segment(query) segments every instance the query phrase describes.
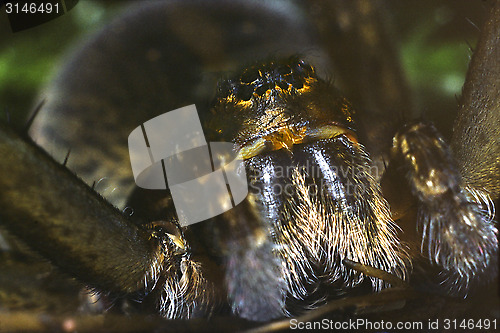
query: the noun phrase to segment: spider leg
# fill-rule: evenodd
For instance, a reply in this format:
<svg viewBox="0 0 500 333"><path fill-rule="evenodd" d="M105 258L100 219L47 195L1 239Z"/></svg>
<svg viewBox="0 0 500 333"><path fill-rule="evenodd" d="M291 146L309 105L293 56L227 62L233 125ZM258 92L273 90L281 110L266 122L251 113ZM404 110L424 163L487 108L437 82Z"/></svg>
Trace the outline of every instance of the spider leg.
<svg viewBox="0 0 500 333"><path fill-rule="evenodd" d="M474 280L483 279L488 273L495 269L498 249L497 228L493 220L494 211L487 193L472 188L463 180L450 149L433 125L420 122L416 122L407 125L394 136L392 152L396 164L404 170L414 196L418 202L417 226L422 230L421 252L432 262L442 267L447 274L451 291L466 291Z"/></svg>
<svg viewBox="0 0 500 333"><path fill-rule="evenodd" d="M287 286L282 273L281 262L275 254L277 247L273 239L271 230L267 220L262 220L257 211L258 201L253 197L222 215L223 220L215 221L213 226L216 234L219 239L219 244L224 244L221 249L224 259L224 272L227 289L228 299L233 311L242 317L253 320L268 320L284 316L286 314L285 305ZM272 207L269 211L273 211Z"/></svg>
<svg viewBox="0 0 500 333"><path fill-rule="evenodd" d="M64 272L76 278L98 292L102 292L114 298L126 298L142 301L150 294L160 293L160 302L154 304L160 313L171 318L190 317L194 311L206 304L209 290L198 264L191 259L188 245L175 223L165 222L142 227L127 219L117 210L71 172L59 164L38 147L4 126L0 126L0 154L5 157L0 165L0 174L9 176L0 179L0 224Z"/></svg>
<svg viewBox="0 0 500 333"><path fill-rule="evenodd" d="M463 94L457 118L455 122L451 146L462 176L469 186L473 187L477 190L485 190L494 200L500 197L500 64L499 60L500 54L500 3L496 2L484 27L469 68L463 90Z"/></svg>

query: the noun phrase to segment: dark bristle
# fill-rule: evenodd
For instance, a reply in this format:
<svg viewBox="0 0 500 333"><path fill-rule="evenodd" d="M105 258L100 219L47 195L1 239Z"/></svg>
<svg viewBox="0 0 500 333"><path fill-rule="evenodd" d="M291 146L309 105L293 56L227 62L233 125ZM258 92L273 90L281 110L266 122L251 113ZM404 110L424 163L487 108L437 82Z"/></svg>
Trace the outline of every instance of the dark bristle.
<svg viewBox="0 0 500 333"><path fill-rule="evenodd" d="M24 131L22 132L26 133L28 132L32 125L36 116L40 113L39 112L45 103L46 100L44 98L37 106L32 114L25 125Z"/></svg>
<svg viewBox="0 0 500 333"><path fill-rule="evenodd" d="M470 18L466 17L465 16L465 20L469 23L475 28L477 32L481 32L481 30Z"/></svg>
<svg viewBox="0 0 500 333"><path fill-rule="evenodd" d="M71 148L69 149L68 149L67 153L63 162L63 166L66 166L71 152Z"/></svg>

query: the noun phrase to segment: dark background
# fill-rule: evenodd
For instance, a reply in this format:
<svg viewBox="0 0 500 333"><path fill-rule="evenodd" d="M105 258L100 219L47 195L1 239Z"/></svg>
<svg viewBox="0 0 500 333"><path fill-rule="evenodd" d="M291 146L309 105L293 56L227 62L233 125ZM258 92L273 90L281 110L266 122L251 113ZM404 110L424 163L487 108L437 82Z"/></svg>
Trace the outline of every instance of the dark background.
<svg viewBox="0 0 500 333"><path fill-rule="evenodd" d="M460 94L471 52L468 47L475 44L478 33L476 25L480 27L486 11L483 1L457 0L440 1L432 0L421 1L399 0L385 1L389 27L402 64L403 70L409 82L417 115L423 113L431 119L437 114L448 114L455 109L457 104L455 96ZM52 77L59 67L66 54L79 45L81 41L120 12L131 1L105 1L81 0L77 6L64 15L52 21L30 29L12 33L3 8L0 14L0 116L6 118L5 110L9 113L14 125L22 124L26 116L34 107L37 102L37 94ZM450 135L446 126L440 126L445 135Z"/></svg>

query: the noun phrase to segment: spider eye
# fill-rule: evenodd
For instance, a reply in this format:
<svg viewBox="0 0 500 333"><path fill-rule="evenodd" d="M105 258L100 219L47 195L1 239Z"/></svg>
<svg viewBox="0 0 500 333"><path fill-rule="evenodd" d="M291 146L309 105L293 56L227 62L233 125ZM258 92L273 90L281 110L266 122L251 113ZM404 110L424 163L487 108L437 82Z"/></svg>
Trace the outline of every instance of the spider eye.
<svg viewBox="0 0 500 333"><path fill-rule="evenodd" d="M354 113L352 106L340 93L328 83L317 76L313 67L297 58L266 62L245 69L242 74L221 84L207 127L221 129L217 132L220 137L233 142L240 148L239 158L247 159L266 152L284 149L291 152L294 145L335 138L342 135L352 142L357 144L357 138L353 131L354 123L353 117Z"/></svg>

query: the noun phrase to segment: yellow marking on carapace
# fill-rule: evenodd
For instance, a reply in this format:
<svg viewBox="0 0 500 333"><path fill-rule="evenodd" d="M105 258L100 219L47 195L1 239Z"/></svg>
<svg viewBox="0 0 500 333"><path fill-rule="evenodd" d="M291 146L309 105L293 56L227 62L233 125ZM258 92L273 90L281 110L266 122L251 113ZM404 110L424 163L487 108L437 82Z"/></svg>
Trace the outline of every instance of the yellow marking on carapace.
<svg viewBox="0 0 500 333"><path fill-rule="evenodd" d="M298 93L301 94L308 92L312 89L312 84L316 83L318 81L317 78L315 78L310 76L306 78L305 79L302 88L298 89L297 90Z"/></svg>
<svg viewBox="0 0 500 333"><path fill-rule="evenodd" d="M236 96L233 94L231 94L229 95L223 99L223 101L231 103L232 102L236 102Z"/></svg>
<svg viewBox="0 0 500 333"><path fill-rule="evenodd" d="M303 87L299 89L294 88L292 84L288 84L287 89L283 89L276 84L274 88L266 90L264 98L269 99L272 95L273 92L279 92L283 94L291 94L293 90L299 95L308 92L312 89L312 84L318 81L313 77L304 78ZM234 103L238 106L243 107L248 107L252 106L253 102L252 98L248 100L238 100L235 94L230 94L221 101L228 103ZM347 103L342 105L342 110L348 117L351 113L351 106ZM254 92L252 95L252 97L260 97Z"/></svg>
<svg viewBox="0 0 500 333"><path fill-rule="evenodd" d="M346 116L346 120L349 122L353 122L352 115L354 112L352 106L348 100L344 98L342 102L341 110L344 115Z"/></svg>
<svg viewBox="0 0 500 333"><path fill-rule="evenodd" d="M252 106L253 102L253 100L251 99L247 100L239 100L236 104L236 105L244 108Z"/></svg>

